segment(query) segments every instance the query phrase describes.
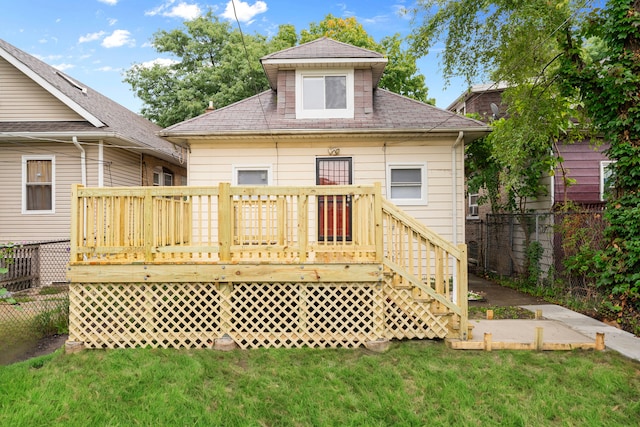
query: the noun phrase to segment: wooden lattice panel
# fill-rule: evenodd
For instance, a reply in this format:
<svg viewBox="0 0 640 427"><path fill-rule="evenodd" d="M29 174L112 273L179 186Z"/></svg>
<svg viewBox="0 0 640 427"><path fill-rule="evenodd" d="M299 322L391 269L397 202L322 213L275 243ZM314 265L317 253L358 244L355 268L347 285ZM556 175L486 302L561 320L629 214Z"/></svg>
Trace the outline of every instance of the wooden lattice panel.
<svg viewBox="0 0 640 427"><path fill-rule="evenodd" d="M438 338L445 338L448 333L448 327L449 315L444 316L433 313L430 309L430 304L417 300L413 297L411 289L397 289L390 287L385 287L386 303L386 328L387 338L406 339L416 338L421 339L427 338L431 339Z"/></svg>
<svg viewBox="0 0 640 427"><path fill-rule="evenodd" d="M110 348L148 346L155 347L191 347L200 348L212 346L216 339L228 334L241 348L272 347L355 347L384 337L384 294L381 285L374 283L309 284L305 283L250 283L220 284L198 283L144 284L71 284L70 289L70 340L81 342L89 348Z"/></svg>
<svg viewBox="0 0 640 427"><path fill-rule="evenodd" d="M79 341L92 348L114 348L148 346L155 347L207 347L212 345L214 339L220 336L218 318L219 297L215 284L188 283L172 284L70 284L70 341Z"/></svg>

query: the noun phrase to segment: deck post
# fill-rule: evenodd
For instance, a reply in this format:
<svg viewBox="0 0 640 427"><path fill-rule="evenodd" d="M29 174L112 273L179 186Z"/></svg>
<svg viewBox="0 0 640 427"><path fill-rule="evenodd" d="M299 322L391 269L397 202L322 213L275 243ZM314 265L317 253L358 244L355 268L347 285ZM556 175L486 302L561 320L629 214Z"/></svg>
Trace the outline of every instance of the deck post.
<svg viewBox="0 0 640 427"><path fill-rule="evenodd" d="M144 258L145 262L153 262L153 252L152 254L153 240L154 221L153 196L149 188L144 190L144 207L143 205L144 212L143 216L144 218Z"/></svg>
<svg viewBox="0 0 640 427"><path fill-rule="evenodd" d="M70 241L70 261L73 262L78 261L78 245L84 245L84 243L79 241L80 229L80 224L84 224L85 219L84 216L84 210L81 211L79 207L80 205L78 199L78 189L84 186L80 184L73 184L72 188L71 203L71 218Z"/></svg>
<svg viewBox="0 0 640 427"><path fill-rule="evenodd" d="M300 192L297 196L297 214L298 218L297 231L298 237L297 235L299 250L299 262L302 263L306 262L308 252L309 230L308 217L309 219L308 206L309 195Z"/></svg>
<svg viewBox="0 0 640 427"><path fill-rule="evenodd" d="M232 221L232 217L231 213L232 207L229 183L220 183L219 186L218 209L218 233L220 248L220 261L231 261L231 251Z"/></svg>
<svg viewBox="0 0 640 427"><path fill-rule="evenodd" d="M382 263L384 255L384 247L383 224L382 199L381 186L380 182L374 182L374 202L375 240L375 252L376 250L375 258L376 262Z"/></svg>
<svg viewBox="0 0 640 427"><path fill-rule="evenodd" d="M460 323L460 327L459 331L461 340L468 340L468 282L467 249L467 244L459 244L458 247L460 251L460 257L458 261L458 270L457 296L456 294L457 303L461 310Z"/></svg>

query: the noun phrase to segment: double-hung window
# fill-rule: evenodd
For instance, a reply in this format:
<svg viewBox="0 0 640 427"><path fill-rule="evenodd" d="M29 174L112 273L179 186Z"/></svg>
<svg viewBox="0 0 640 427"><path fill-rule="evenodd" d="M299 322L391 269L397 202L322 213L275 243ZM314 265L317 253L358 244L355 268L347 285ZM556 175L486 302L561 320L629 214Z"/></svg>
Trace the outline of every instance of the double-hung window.
<svg viewBox="0 0 640 427"><path fill-rule="evenodd" d="M426 178L426 164L422 163L416 164L389 164L387 168L387 193L390 200L399 205L418 205L427 203Z"/></svg>
<svg viewBox="0 0 640 427"><path fill-rule="evenodd" d="M22 163L23 198L22 209L23 213L54 213L55 187L54 179L55 175L55 156L23 156Z"/></svg>
<svg viewBox="0 0 640 427"><path fill-rule="evenodd" d="M478 203L479 194L477 193L471 193L469 194L468 195L468 217L475 218L477 218L479 214Z"/></svg>
<svg viewBox="0 0 640 427"><path fill-rule="evenodd" d="M305 71L297 70L296 75L296 118L354 118L354 75L353 70L317 71Z"/></svg>

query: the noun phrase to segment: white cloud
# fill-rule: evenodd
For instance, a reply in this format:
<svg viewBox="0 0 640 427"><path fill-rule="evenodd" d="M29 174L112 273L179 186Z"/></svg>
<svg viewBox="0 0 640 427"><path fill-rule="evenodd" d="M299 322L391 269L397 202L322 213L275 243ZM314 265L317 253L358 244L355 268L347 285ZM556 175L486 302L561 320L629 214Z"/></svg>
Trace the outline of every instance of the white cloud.
<svg viewBox="0 0 640 427"><path fill-rule="evenodd" d="M107 72L117 72L121 70L120 68L116 68L109 66L104 66L102 67L96 68L96 71Z"/></svg>
<svg viewBox="0 0 640 427"><path fill-rule="evenodd" d="M98 0L98 1L112 6L117 4L119 0Z"/></svg>
<svg viewBox="0 0 640 427"><path fill-rule="evenodd" d="M118 20L114 18L110 18L109 20L108 18L108 25L111 26L115 25L116 24Z"/></svg>
<svg viewBox="0 0 640 427"><path fill-rule="evenodd" d="M404 6L399 4L397 5L391 6L394 11L394 15L401 18L405 20L409 20L411 19L411 15L410 11Z"/></svg>
<svg viewBox="0 0 640 427"><path fill-rule="evenodd" d="M131 33L126 30L115 30L112 34L104 38L101 45L106 48L122 47L126 45L131 46L135 46L135 40L131 38Z"/></svg>
<svg viewBox="0 0 640 427"><path fill-rule="evenodd" d="M61 71L66 71L64 70L70 69L75 67L75 65L66 63L60 63L62 64L57 64L51 65L55 68Z"/></svg>
<svg viewBox="0 0 640 427"><path fill-rule="evenodd" d="M145 68L151 68L156 65L162 66L163 67L167 67L176 63L178 63L178 61L172 59L164 58L156 58L156 59L149 61L144 62L135 65L136 67Z"/></svg>
<svg viewBox="0 0 640 427"><path fill-rule="evenodd" d="M166 17L177 18L181 18L185 20L193 20L201 15L201 8L196 4L189 4L185 2L181 2L174 6L176 0L166 0L163 4L151 10L146 11L144 15L151 16L160 15Z"/></svg>
<svg viewBox="0 0 640 427"><path fill-rule="evenodd" d="M85 35L80 37L78 41L80 43L82 43L94 41L99 39L106 34L104 31L98 31L100 32L89 33Z"/></svg>
<svg viewBox="0 0 640 427"><path fill-rule="evenodd" d="M263 1L258 0L252 5L246 2L240 1L235 2L235 12L234 9L234 4L231 0L227 4L225 10L221 15L224 18L231 20L235 20L237 14L237 18L240 22L249 23L253 22L254 17L259 14L267 11L267 4Z"/></svg>

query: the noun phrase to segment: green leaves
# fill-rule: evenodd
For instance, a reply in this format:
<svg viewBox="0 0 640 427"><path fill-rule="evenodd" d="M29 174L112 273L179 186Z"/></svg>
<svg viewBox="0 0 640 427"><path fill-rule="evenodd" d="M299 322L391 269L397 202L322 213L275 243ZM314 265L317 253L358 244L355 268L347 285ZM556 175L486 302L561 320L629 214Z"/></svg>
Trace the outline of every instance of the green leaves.
<svg viewBox="0 0 640 427"><path fill-rule="evenodd" d="M580 46L586 37L592 43L594 39L598 40L599 52L591 58L567 54L563 61L562 74L568 85L572 84L579 87L582 100L595 125L602 130L610 144L607 154L614 162L612 166L615 192L607 200L605 215L609 225L606 231L608 246L596 257L599 273L599 284L611 293L613 300L612 305L619 308L622 324L637 325L640 320L640 221L640 119L640 31L640 2L629 0L610 0L605 10L585 25L578 34L567 34L566 51L575 46Z"/></svg>

